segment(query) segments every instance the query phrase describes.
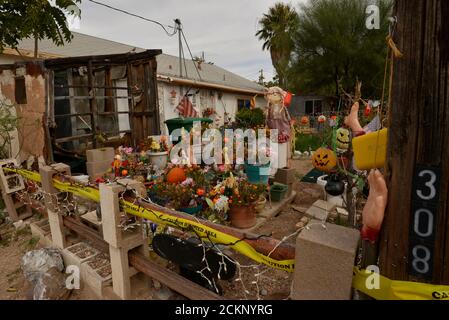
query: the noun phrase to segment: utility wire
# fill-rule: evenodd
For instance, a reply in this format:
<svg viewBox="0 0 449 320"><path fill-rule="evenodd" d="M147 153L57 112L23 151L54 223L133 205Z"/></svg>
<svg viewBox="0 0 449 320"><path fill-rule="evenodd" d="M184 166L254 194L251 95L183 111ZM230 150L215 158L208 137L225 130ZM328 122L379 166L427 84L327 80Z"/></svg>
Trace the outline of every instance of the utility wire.
<svg viewBox="0 0 449 320"><path fill-rule="evenodd" d="M185 43L186 43L187 48L191 57L192 62L194 66L199 77L200 81L202 81L202 78L198 69L197 65L195 63L194 58L191 51L188 43L183 30L181 28L180 31Z"/></svg>
<svg viewBox="0 0 449 320"><path fill-rule="evenodd" d="M166 33L170 37L175 35L177 31L175 27L167 25L163 25L163 24L155 20L150 19L118 8L93 0L87 0L98 5L100 5L115 11L123 13L146 21L154 23L160 26ZM170 32L166 29L169 28L174 29L173 32Z"/></svg>

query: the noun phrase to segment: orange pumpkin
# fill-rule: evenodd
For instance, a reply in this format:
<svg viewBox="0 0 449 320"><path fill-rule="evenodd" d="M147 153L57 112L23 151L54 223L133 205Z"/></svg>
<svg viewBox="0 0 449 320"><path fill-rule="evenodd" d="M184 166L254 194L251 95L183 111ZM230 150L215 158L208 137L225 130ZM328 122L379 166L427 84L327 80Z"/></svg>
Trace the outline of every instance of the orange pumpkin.
<svg viewBox="0 0 449 320"><path fill-rule="evenodd" d="M168 172L167 177L167 182L170 183L177 184L175 183L180 183L186 180L186 175L184 169L177 167L175 167Z"/></svg>
<svg viewBox="0 0 449 320"><path fill-rule="evenodd" d="M309 123L309 118L307 116L303 116L300 121L302 125L308 125Z"/></svg>
<svg viewBox="0 0 449 320"><path fill-rule="evenodd" d="M337 164L337 159L335 154L332 150L325 148L318 148L320 149L316 150L313 156L312 161L315 168L321 171L326 172L332 172L336 166Z"/></svg>

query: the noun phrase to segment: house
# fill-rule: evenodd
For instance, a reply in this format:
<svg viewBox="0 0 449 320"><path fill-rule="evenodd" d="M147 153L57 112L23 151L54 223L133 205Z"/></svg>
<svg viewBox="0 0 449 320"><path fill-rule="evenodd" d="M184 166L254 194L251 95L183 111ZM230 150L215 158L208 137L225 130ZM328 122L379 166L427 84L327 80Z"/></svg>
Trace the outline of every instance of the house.
<svg viewBox="0 0 449 320"><path fill-rule="evenodd" d="M233 119L238 110L249 105L251 99L255 97L256 107L265 107L266 103L263 96L265 87L235 74L213 64L200 61L194 61L187 59L180 61L179 57L163 54L156 56L157 64L157 77L159 117L161 133L167 135L167 129L163 121L180 116L176 108L183 95L187 93L194 108L200 116L210 117L222 124L226 117ZM139 53L145 51L144 49L84 34L73 32L74 37L72 41L62 47L58 47L48 40L39 41L39 59L54 59L58 58L120 54L131 52ZM30 59L34 51L34 39L26 39L19 44L19 50L6 49L0 56L0 64L8 64ZM124 84L118 81L116 85L121 88ZM180 64L182 69L182 74L180 74Z"/></svg>

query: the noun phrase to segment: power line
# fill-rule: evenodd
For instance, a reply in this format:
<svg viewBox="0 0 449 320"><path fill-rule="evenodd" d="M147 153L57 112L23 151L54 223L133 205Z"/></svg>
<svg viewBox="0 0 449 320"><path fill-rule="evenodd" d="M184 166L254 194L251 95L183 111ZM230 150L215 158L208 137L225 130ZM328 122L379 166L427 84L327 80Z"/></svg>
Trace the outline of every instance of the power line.
<svg viewBox="0 0 449 320"><path fill-rule="evenodd" d="M129 15L146 21L154 23L160 26L166 33L170 37L175 35L177 31L177 28L168 25L164 25L158 21L147 18L115 7L93 0L87 0L98 5L100 5L115 11ZM174 29L173 32L170 32L166 29L169 28Z"/></svg>
<svg viewBox="0 0 449 320"><path fill-rule="evenodd" d="M183 30L181 28L180 30L181 34L185 42L190 55L194 66L199 77L200 81L202 81L202 78L198 69L197 65L195 63L194 58L191 51L188 43Z"/></svg>

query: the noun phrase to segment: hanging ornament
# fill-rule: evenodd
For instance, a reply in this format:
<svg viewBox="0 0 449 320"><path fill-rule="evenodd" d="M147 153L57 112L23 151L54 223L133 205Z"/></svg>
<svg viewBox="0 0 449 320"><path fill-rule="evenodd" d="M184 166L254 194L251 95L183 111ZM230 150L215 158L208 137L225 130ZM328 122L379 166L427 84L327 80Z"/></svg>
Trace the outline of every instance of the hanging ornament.
<svg viewBox="0 0 449 320"><path fill-rule="evenodd" d="M318 122L321 123L325 123L327 119L326 118L324 115L320 115L318 118Z"/></svg>
<svg viewBox="0 0 449 320"><path fill-rule="evenodd" d="M339 196L343 194L345 189L345 185L344 184L341 180L338 174L332 174L334 175L330 175L327 183L325 187L325 189L326 193L332 196Z"/></svg>

